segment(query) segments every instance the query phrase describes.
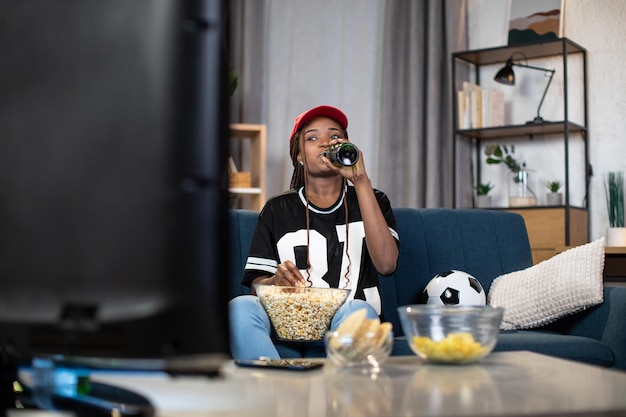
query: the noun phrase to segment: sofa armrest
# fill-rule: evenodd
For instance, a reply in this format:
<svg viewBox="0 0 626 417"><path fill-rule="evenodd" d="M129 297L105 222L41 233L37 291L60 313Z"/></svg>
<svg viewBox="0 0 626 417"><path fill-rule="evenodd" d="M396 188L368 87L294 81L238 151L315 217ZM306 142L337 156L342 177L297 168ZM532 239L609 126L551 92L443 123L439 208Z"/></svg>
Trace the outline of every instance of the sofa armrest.
<svg viewBox="0 0 626 417"><path fill-rule="evenodd" d="M244 294L251 294L250 288L244 286L241 282L242 277L247 258L251 240L258 220L259 212L242 209L231 209L229 218L230 226L230 279L231 283L230 294L233 297Z"/></svg>
<svg viewBox="0 0 626 417"><path fill-rule="evenodd" d="M626 369L626 288L616 287L604 287L604 302L585 311L564 318L546 327L548 329L557 331L561 333L593 338L605 344L615 353L615 368Z"/></svg>

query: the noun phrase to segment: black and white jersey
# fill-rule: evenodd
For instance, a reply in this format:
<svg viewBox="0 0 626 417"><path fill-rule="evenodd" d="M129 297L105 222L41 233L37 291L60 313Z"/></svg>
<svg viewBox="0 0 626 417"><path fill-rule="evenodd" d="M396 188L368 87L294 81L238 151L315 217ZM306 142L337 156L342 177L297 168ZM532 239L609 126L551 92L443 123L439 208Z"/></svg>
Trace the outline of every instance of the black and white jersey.
<svg viewBox="0 0 626 417"><path fill-rule="evenodd" d="M347 288L352 290L349 299L354 298L366 300L381 314L381 301L378 289L378 277L365 243L365 233L355 189L349 184L336 203L329 208L321 209L309 203L309 228L307 229L306 208L307 204L303 188L288 191L269 200L261 212L251 244L242 282L248 286L259 276L274 275L279 264L289 259L299 268L304 278L310 280L313 287ZM374 190L377 201L392 234L398 243L395 220L388 197L380 191ZM307 273L307 259L309 260L310 267ZM346 203L348 218L346 222Z"/></svg>

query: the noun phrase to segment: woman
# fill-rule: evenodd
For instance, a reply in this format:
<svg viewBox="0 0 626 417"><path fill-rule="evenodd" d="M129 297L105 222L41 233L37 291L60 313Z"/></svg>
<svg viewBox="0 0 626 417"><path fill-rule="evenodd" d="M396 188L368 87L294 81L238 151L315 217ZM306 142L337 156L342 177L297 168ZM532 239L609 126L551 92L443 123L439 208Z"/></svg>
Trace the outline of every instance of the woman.
<svg viewBox="0 0 626 417"><path fill-rule="evenodd" d="M290 140L290 153L294 167L290 190L269 200L262 211L252 241L242 281L244 285L263 284L282 286L301 286L347 288L352 290L347 302L336 312L330 327L335 329L350 313L363 308L367 309L369 318L376 318L382 313L377 274L388 275L395 271L398 254L398 239L395 222L388 198L380 191L373 189L361 155L354 166L334 166L324 153L330 146L348 141L348 119L341 110L330 106L317 106L296 117ZM231 349L234 359L281 358L272 340L270 320L257 297L253 295L238 296L230 302L231 338ZM290 357L305 356L319 350L319 345L300 344L289 353Z"/></svg>

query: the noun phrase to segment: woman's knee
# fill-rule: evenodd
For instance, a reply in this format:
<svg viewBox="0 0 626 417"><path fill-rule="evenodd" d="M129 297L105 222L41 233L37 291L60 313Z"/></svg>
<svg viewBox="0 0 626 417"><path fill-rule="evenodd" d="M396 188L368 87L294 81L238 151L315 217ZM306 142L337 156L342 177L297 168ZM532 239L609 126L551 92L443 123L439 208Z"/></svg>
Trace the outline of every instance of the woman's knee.
<svg viewBox="0 0 626 417"><path fill-rule="evenodd" d="M242 295L234 298L229 301L229 312L231 319L235 319L241 317L248 317L251 315L256 315L259 310L259 306L262 310L258 297L250 295Z"/></svg>
<svg viewBox="0 0 626 417"><path fill-rule="evenodd" d="M352 299L345 303L346 311L347 315L359 310L364 309L367 311L367 319L373 319L378 318L378 315L375 309L370 304L363 300L357 299Z"/></svg>
<svg viewBox="0 0 626 417"><path fill-rule="evenodd" d="M344 320L351 314L359 310L366 309L366 317L369 319L375 319L379 317L375 309L370 304L363 300L357 299L351 299L353 300L346 301L339 309L333 318L331 325L331 328L334 329Z"/></svg>
<svg viewBox="0 0 626 417"><path fill-rule="evenodd" d="M239 308L250 305L255 304L258 302L258 297L251 295L240 295L233 298L229 301L229 308Z"/></svg>

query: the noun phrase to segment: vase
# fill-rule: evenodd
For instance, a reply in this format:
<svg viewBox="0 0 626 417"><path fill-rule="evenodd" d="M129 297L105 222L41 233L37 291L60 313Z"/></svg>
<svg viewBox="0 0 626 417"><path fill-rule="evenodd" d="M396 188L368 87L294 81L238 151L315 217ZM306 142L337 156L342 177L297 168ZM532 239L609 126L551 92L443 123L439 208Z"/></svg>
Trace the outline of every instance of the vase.
<svg viewBox="0 0 626 417"><path fill-rule="evenodd" d="M509 207L518 207L537 206L537 199L530 181L529 171L521 170L520 171L514 172L510 178L509 185Z"/></svg>
<svg viewBox="0 0 626 417"><path fill-rule="evenodd" d="M549 206L558 206L562 205L563 197L562 193L550 192L546 194L546 205Z"/></svg>
<svg viewBox="0 0 626 417"><path fill-rule="evenodd" d="M605 241L606 246L613 246L626 247L626 227L608 227L606 235L606 243Z"/></svg>
<svg viewBox="0 0 626 417"><path fill-rule="evenodd" d="M475 207L478 208L490 208L491 206L491 196L487 195L477 195L475 198Z"/></svg>

